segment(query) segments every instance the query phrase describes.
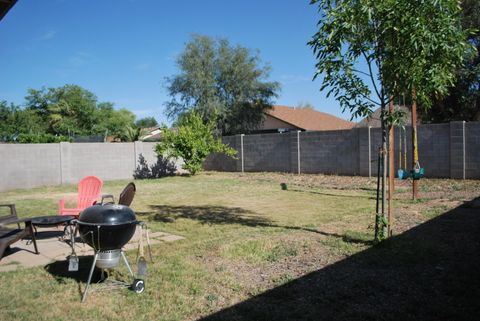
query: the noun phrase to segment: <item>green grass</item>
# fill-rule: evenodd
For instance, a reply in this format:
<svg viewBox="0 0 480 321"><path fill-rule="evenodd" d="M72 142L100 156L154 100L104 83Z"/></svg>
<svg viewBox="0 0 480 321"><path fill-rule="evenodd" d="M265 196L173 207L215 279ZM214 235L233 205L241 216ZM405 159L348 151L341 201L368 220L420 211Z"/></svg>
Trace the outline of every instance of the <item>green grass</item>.
<svg viewBox="0 0 480 321"><path fill-rule="evenodd" d="M422 212L422 213L427 219L431 219L436 217L444 213L449 210L449 207L445 205L440 205L440 206L429 208Z"/></svg>
<svg viewBox="0 0 480 321"><path fill-rule="evenodd" d="M268 238L269 239L251 240L241 241L227 246L222 254L227 258L232 259L239 259L244 260L249 263L261 263L276 262L283 258L291 256L296 256L298 251L295 245L282 242Z"/></svg>
<svg viewBox="0 0 480 321"><path fill-rule="evenodd" d="M329 247L332 253L339 255L348 256L365 249L369 247L373 244L373 233L369 233L353 231L346 231L343 237L332 236L328 236L326 239L321 241L322 244Z"/></svg>
<svg viewBox="0 0 480 321"><path fill-rule="evenodd" d="M372 246L370 242L373 237L374 189L324 188L320 186L304 186L292 181L296 176L276 174L271 180L268 174L243 174L204 173L194 177L169 177L161 179L136 181L137 194L132 205L139 219L147 222L150 229L184 236L185 240L153 246L154 262L149 262L145 293L139 296L124 289L105 293L92 291L86 304L80 304L80 291L84 286L85 279L75 280L75 274L66 273L67 265L56 264L53 268L43 267L0 273L0 298L11 298L0 300L0 320L96 320L100 319L173 320L194 319L225 308L269 287L288 283L307 271L277 271L276 266L313 256L326 251L335 259L356 253ZM1 202L15 203L20 218L55 214L58 200L66 193L74 193L76 189L74 185L20 190L0 193ZM103 193L118 195L128 181L115 181L104 184ZM252 284L249 271L256 269L275 270L265 275L265 284ZM281 190L277 176L288 183L288 190ZM86 257L81 268L85 276L90 261ZM130 262L134 261L136 252L128 252ZM122 267L120 273L126 276L126 270Z"/></svg>

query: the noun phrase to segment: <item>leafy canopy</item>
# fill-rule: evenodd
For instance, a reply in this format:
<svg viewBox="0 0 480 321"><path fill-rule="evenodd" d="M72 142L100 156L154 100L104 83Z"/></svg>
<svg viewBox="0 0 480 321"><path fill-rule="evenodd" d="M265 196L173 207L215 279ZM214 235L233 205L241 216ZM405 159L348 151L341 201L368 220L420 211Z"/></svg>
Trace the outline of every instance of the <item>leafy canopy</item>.
<svg viewBox="0 0 480 321"><path fill-rule="evenodd" d="M430 122L445 122L459 120L476 121L480 121L480 23L480 1L476 0L465 0L461 2L462 10L462 25L465 30L474 30L469 35L468 40L477 50L473 52L467 52L465 55L465 65L456 68L456 72L457 78L453 86L450 87L447 97L432 97L433 103L431 110L423 111L422 115L423 121Z"/></svg>
<svg viewBox="0 0 480 321"><path fill-rule="evenodd" d="M87 135L104 134L121 136L125 132L125 128L134 125L135 115L127 109L115 110L113 103L106 102L98 103L95 95L89 91L77 85L66 85L61 87L36 90L31 88L26 98L26 109L33 111L40 117L47 127L46 132L51 134L70 135L75 134L89 136Z"/></svg>
<svg viewBox="0 0 480 321"><path fill-rule="evenodd" d="M248 49L238 45L233 47L226 39L215 40L206 36L195 35L186 45L184 52L178 57L177 62L180 73L172 77L166 79L168 91L171 97L170 101L166 103L168 117L176 119L193 110L206 122L215 122L216 130L223 134L245 133L256 129L263 120L265 110L271 107L272 99L276 97L280 87L279 83L266 81L271 69L267 66L261 66L261 61L258 53L253 53Z"/></svg>
<svg viewBox="0 0 480 321"><path fill-rule="evenodd" d="M155 127L159 125L158 124L157 120L153 117L147 117L139 119L135 122L136 127L143 128Z"/></svg>
<svg viewBox="0 0 480 321"><path fill-rule="evenodd" d="M158 157L177 158L183 159L184 163L183 168L193 175L201 171L203 162L210 153L224 153L232 157L236 154L235 150L222 143L219 139L215 139L213 133L215 125L212 121L205 124L199 114L193 112L185 114L178 128L174 129L169 129L165 127L162 130L162 141L155 148Z"/></svg>
<svg viewBox="0 0 480 321"><path fill-rule="evenodd" d="M460 11L459 1L453 0L422 1L400 0L345 0L341 1L323 0L312 0L319 6L321 17L318 31L309 43L313 49L317 59L316 77L323 76L321 90L328 89L328 95L333 94L340 103L343 110L349 109L354 117L368 116L375 105L384 106L389 103L390 97L405 94L410 95L414 88L420 101L427 107L431 105L430 97L444 95L455 78L455 68L461 65L465 52L470 48L466 40L467 32L462 30L459 19ZM364 70L358 68L362 63L366 66Z"/></svg>
<svg viewBox="0 0 480 321"><path fill-rule="evenodd" d="M28 134L32 135L45 133L46 127L41 118L32 110L21 109L20 107L13 104L9 104L5 101L0 101L0 141L13 141L17 139L20 134Z"/></svg>
<svg viewBox="0 0 480 321"><path fill-rule="evenodd" d="M340 103L343 110L349 109L354 117L368 116L376 105L380 106L382 126L382 151L386 151L386 125L394 125L400 116L386 111L387 104L399 94L406 94L408 99L418 98L426 109L431 105L431 98L445 95L449 86L453 84L455 77L455 69L461 66L464 55L471 47L466 40L467 32L461 29L459 0L438 0L432 1L410 0L313 0L310 2L318 4L321 17L318 24L319 29L310 42L317 60L315 77L323 76L321 90L328 90L328 95L333 94ZM377 213L375 224L375 236L377 240L384 238L388 222L382 206L382 213ZM382 205L385 200L385 190L382 185ZM386 166L383 166L383 177L386 177ZM361 68L362 62L366 68Z"/></svg>
<svg viewBox="0 0 480 321"><path fill-rule="evenodd" d="M113 103L107 102L98 102L97 97L91 92L77 85L66 85L61 87L54 88L30 89L25 99L26 103L24 109L11 103L10 105L5 101L0 101L0 141L33 142L51 142L56 141L55 136L62 140L69 140L65 136L71 137L75 135L79 136L102 135L114 136L127 141L136 141L143 134L138 127L152 127L158 125L155 119L151 117L140 119L135 124L135 115L125 108L115 109ZM139 125L153 125L151 126L137 126Z"/></svg>

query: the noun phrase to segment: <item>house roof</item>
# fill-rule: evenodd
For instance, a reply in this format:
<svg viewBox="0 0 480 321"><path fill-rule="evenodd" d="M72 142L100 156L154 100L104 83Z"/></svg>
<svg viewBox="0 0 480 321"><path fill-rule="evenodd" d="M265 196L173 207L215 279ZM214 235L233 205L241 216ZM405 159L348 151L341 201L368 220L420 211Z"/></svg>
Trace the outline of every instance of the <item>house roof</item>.
<svg viewBox="0 0 480 321"><path fill-rule="evenodd" d="M297 108L277 105L266 111L267 114L273 117L290 124L300 129L312 131L329 130L350 129L354 127L355 123L339 118L330 114L307 108Z"/></svg>
<svg viewBox="0 0 480 321"><path fill-rule="evenodd" d="M161 127L157 126L153 127L147 127L141 128L142 132L146 133L144 134L148 134L152 135L157 133L161 131Z"/></svg>
<svg viewBox="0 0 480 321"><path fill-rule="evenodd" d="M147 136L145 136L141 139L144 141L160 141L162 137L162 133L161 132L153 135Z"/></svg>
<svg viewBox="0 0 480 321"><path fill-rule="evenodd" d="M381 109L379 108L373 112L370 116L363 119L359 122L358 122L356 126L357 128L362 127L381 127L381 122L380 118L381 114ZM405 116L403 120L403 124L408 126L411 125L411 112L409 107L408 106L400 105L395 105L394 108L396 110L400 110L404 112Z"/></svg>
<svg viewBox="0 0 480 321"><path fill-rule="evenodd" d="M0 20L2 20L2 19L13 6L16 2L18 0L0 0Z"/></svg>
<svg viewBox="0 0 480 321"><path fill-rule="evenodd" d="M141 138L145 141L148 140L153 140L155 141L160 139L161 137L161 128L157 126L155 127L150 127L142 128L141 130L143 134Z"/></svg>

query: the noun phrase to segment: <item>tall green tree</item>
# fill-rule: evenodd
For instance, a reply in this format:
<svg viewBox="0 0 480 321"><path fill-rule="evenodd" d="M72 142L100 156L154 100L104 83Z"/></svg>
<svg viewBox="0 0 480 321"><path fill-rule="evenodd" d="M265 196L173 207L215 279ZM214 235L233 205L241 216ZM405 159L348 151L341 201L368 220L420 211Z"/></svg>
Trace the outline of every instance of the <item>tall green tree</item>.
<svg viewBox="0 0 480 321"><path fill-rule="evenodd" d="M116 110L112 103L105 102L99 103L96 96L91 92L77 85L65 85L65 86L54 88L30 89L26 98L26 110L34 112L47 126L46 133L57 135L78 135L85 136L102 134L115 135L121 135L127 126L134 126L135 116L133 113L125 109Z"/></svg>
<svg viewBox="0 0 480 321"><path fill-rule="evenodd" d="M124 108L118 110L114 109L114 105L111 103L99 103L95 112L96 118L96 124L95 128L94 133L99 134L106 134L109 136L114 136L121 137L126 132L127 128L134 127L135 115L130 111Z"/></svg>
<svg viewBox="0 0 480 321"><path fill-rule="evenodd" d="M0 141L15 141L20 134L36 134L38 135L46 133L46 127L41 118L34 111L23 109L13 104L9 104L5 101L0 101Z"/></svg>
<svg viewBox="0 0 480 321"><path fill-rule="evenodd" d="M444 97L432 97L433 104L431 109L421 110L422 120L426 122L444 122L460 120L473 121L480 121L480 1L476 0L464 0L461 2L462 12L462 25L465 30L474 30L469 35L468 40L477 50L473 52L467 52L465 55L465 64L456 70L457 78L453 86L449 87L448 94Z"/></svg>
<svg viewBox="0 0 480 321"><path fill-rule="evenodd" d="M135 123L136 126L140 128L158 127L158 123L157 120L153 117L146 117L144 118L138 119Z"/></svg>
<svg viewBox="0 0 480 321"><path fill-rule="evenodd" d="M72 133L83 135L89 135L94 132L96 104L97 100L96 96L92 93L76 85L66 85L61 87L36 90L30 89L26 99L28 109L35 110L38 115L42 117L49 127L48 131L53 134L68 135Z"/></svg>
<svg viewBox="0 0 480 321"><path fill-rule="evenodd" d="M466 34L460 26L460 11L459 2L455 0L422 1L400 0L344 0L340 1L322 0L313 0L312 4L318 4L321 17L318 26L318 31L309 43L313 50L317 60L315 77L322 76L321 90L326 90L328 95L333 95L340 103L343 110L350 110L354 117L368 116L374 107L380 106L382 125L382 155L386 154L387 126L399 121L397 115L387 113L386 107L390 100L402 93L409 95L415 90L420 101L428 108L431 104L431 97L444 95L455 78L455 68L461 65L465 53L469 47L466 41ZM385 192L384 183L382 183L382 205L376 216L376 239L385 237L387 221L384 210ZM385 182L386 170L385 161L383 160L383 178L381 182Z"/></svg>
<svg viewBox="0 0 480 321"><path fill-rule="evenodd" d="M186 113L193 110L201 116L204 122L214 121L218 131L224 134L247 133L257 128L262 122L265 110L271 107L272 100L276 97L280 87L278 82L267 81L270 71L269 66L262 66L258 52L253 53L248 49L239 45L233 46L225 39L215 40L206 36L195 35L186 45L183 53L178 57L177 62L180 73L172 77L166 79L167 85L171 100L166 103L167 115L172 118L177 118Z"/></svg>
<svg viewBox="0 0 480 321"><path fill-rule="evenodd" d="M128 126L123 129L123 130L121 134L117 135L117 137L121 139L121 141L129 142L133 142L141 140L142 136L144 136L147 132L142 128L134 126Z"/></svg>

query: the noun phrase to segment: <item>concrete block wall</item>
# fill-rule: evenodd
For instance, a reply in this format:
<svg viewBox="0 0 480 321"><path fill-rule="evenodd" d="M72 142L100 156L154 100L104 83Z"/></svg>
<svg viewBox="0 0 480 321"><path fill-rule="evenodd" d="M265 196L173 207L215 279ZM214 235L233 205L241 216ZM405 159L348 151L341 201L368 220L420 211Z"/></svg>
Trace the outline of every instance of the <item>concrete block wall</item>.
<svg viewBox="0 0 480 321"><path fill-rule="evenodd" d="M0 144L0 191L9 190L19 188L32 188L40 186L53 185L59 185L62 181L61 171L62 171L60 152L60 144Z"/></svg>
<svg viewBox="0 0 480 321"><path fill-rule="evenodd" d="M243 139L243 163L245 171L261 171L298 172L298 147L300 147L300 172L351 175L376 176L378 149L381 145L381 130L377 128L359 128L361 129L317 132L292 132L280 134L270 134L222 137L223 141L238 151L238 159L233 159L224 155L210 155L204 165L207 170L242 171L241 143ZM156 163L155 143L136 142L134 143L70 143L48 144L0 144L0 191L22 188L31 188L50 185L75 184L84 176L95 175L105 180L130 179L138 164L139 155L143 154L149 164ZM480 122L452 122L447 124L432 124L418 126L418 138L420 165L426 169L426 177L442 177L480 179ZM407 169L411 170L411 130L407 126ZM396 129L395 154L395 165L397 170L400 156L398 140L400 129ZM177 161L177 170L182 164Z"/></svg>
<svg viewBox="0 0 480 321"><path fill-rule="evenodd" d="M76 184L82 178L89 175L95 175L104 180L132 179L141 153L150 165L156 163L156 155L154 151L155 143L138 142L132 143L69 143L63 142L58 144L0 144L0 191L22 188L30 188L66 184Z"/></svg>
<svg viewBox="0 0 480 321"><path fill-rule="evenodd" d="M139 165L139 158L141 154L144 157L148 164L155 164L157 161L157 156L155 152L155 146L158 144L154 142L146 142L136 141L138 142L134 142L135 168Z"/></svg>
<svg viewBox="0 0 480 321"><path fill-rule="evenodd" d="M359 171L358 150L359 150L358 141L358 130L352 130L346 131L344 130L337 130L333 131L304 132L300 133L300 142L301 150L300 154L301 168L301 173L320 173L329 174L352 175L358 175Z"/></svg>
<svg viewBox="0 0 480 321"><path fill-rule="evenodd" d="M358 165L359 175L366 176L372 176L372 159L376 157L377 154L373 153L371 146L371 127L366 128L358 128L357 131L358 143L357 141L358 147Z"/></svg>
<svg viewBox="0 0 480 321"><path fill-rule="evenodd" d="M244 171L251 172L265 171L280 172L287 172L291 170L290 165L290 134L262 134L260 135L249 135L243 136L244 166Z"/></svg>
<svg viewBox="0 0 480 321"><path fill-rule="evenodd" d="M465 161L464 157L465 145L465 122L451 122L450 125L450 177L460 179L465 178Z"/></svg>
<svg viewBox="0 0 480 321"><path fill-rule="evenodd" d="M287 172L298 173L302 172L301 164L302 166L302 161L301 156L303 148L301 142L303 138L301 131L294 131L287 133L282 134L289 136L289 145L290 149L288 155L290 162L290 170Z"/></svg>
<svg viewBox="0 0 480 321"><path fill-rule="evenodd" d="M62 153L62 162L69 163L70 171L62 173L62 183L75 184L84 177L90 175L98 176L103 180L114 180L131 178L135 167L135 162L136 156L134 152L134 143L117 143L107 144L105 143L73 144L68 143L70 151L67 155Z"/></svg>
<svg viewBox="0 0 480 321"><path fill-rule="evenodd" d="M350 130L311 132L292 132L280 134L249 135L243 136L244 146L244 165L245 171L274 171L298 173L298 147L300 147L300 172L348 175L376 176L378 165L378 153L381 146L381 128L357 128ZM420 165L425 168L427 177L450 178L480 178L480 122L450 122L452 123L419 125L417 129ZM411 128L406 126L405 131L399 128L395 129L394 155L395 173L400 166L404 168L403 153L407 154L407 170L412 170L412 143ZM206 168L212 170L241 171L241 136L223 137L224 142L230 142L231 146L238 150L239 159L235 161L224 157L210 157L206 164ZM406 136L407 147L405 149L403 136ZM400 144L400 133L403 137Z"/></svg>
<svg viewBox="0 0 480 321"><path fill-rule="evenodd" d="M451 166L450 165L450 125L448 124L434 124L418 126L418 133L419 161L420 165L425 168L425 173L428 177L449 178ZM407 155L411 155L411 145L409 151ZM410 128L406 129L409 133ZM411 165L411 161L407 164Z"/></svg>
<svg viewBox="0 0 480 321"><path fill-rule="evenodd" d="M203 165L204 169L209 170L213 170L231 172L241 171L240 154L241 150L240 143L240 136L226 136L222 137L222 142L235 149L238 151L237 159L232 158L222 154L215 153L208 156Z"/></svg>
<svg viewBox="0 0 480 321"><path fill-rule="evenodd" d="M465 168L466 178L476 179L480 179L480 123L476 122L477 123L465 123L465 143L466 147L465 154Z"/></svg>

